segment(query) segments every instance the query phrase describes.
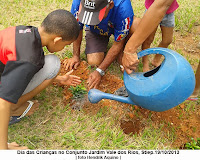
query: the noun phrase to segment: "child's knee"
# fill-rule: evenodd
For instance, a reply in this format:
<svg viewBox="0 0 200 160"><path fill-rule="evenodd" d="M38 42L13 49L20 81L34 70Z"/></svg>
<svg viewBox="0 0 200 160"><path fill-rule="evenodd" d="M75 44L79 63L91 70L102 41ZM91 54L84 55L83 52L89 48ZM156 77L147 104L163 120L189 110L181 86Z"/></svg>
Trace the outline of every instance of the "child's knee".
<svg viewBox="0 0 200 160"><path fill-rule="evenodd" d="M57 77L55 76L59 73L61 65L60 64L60 60L56 55L52 54L45 56L45 64L46 72L48 72L47 75L48 75L47 79L51 79L55 77Z"/></svg>
<svg viewBox="0 0 200 160"><path fill-rule="evenodd" d="M92 66L98 66L102 63L103 59L102 60L100 59L88 59L88 64Z"/></svg>
<svg viewBox="0 0 200 160"><path fill-rule="evenodd" d="M104 58L104 53L95 53L93 54L87 54L87 60L89 65L94 66L98 66L103 62Z"/></svg>

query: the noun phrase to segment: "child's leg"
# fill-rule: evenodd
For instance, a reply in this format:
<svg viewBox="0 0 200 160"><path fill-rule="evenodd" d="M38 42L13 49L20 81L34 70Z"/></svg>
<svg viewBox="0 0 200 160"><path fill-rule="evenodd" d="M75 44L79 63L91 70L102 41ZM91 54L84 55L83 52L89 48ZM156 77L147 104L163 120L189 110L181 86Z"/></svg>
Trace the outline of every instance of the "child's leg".
<svg viewBox="0 0 200 160"><path fill-rule="evenodd" d="M162 20L160 24L161 29L162 33L162 40L158 46L159 47L168 48L169 44L172 42L173 36L173 31L175 24L175 20L174 13L169 13L171 14L166 14ZM152 60L152 65L156 66L156 67L160 65L161 61L160 63L160 58L163 57L159 54L157 54L154 58L153 62Z"/></svg>
<svg viewBox="0 0 200 160"><path fill-rule="evenodd" d="M158 46L159 47L168 48L168 47L171 43L173 39L173 31L174 27L170 27L160 26L161 27L162 35L162 40ZM163 56L159 54L156 54L152 62L152 65L156 66L156 67L160 65L161 62L160 61L161 57Z"/></svg>
<svg viewBox="0 0 200 160"><path fill-rule="evenodd" d="M157 27L152 34L143 42L142 46L142 50L144 50L150 48L152 42L153 42L155 35L155 34L157 30ZM148 56L144 56L142 59L143 65L143 72L145 72L149 71L149 63Z"/></svg>
<svg viewBox="0 0 200 160"><path fill-rule="evenodd" d="M90 30L86 29L86 37L85 35L86 43L86 47L85 52L87 56L88 65L89 64L93 66L99 66L102 62L104 59L104 55L107 50L107 46L109 41L109 37L107 36L102 36L91 32Z"/></svg>
<svg viewBox="0 0 200 160"><path fill-rule="evenodd" d="M94 66L98 66L103 62L105 55L105 53L103 52L94 52L96 53L87 54L87 60L89 65Z"/></svg>
<svg viewBox="0 0 200 160"><path fill-rule="evenodd" d="M41 70L36 73L29 84L24 92L22 97L19 99L18 103L11 108L12 112L11 115L14 116L18 116L22 114L27 107L28 105L27 101L31 99L43 90L53 82L60 69L60 61L58 57L54 55L49 55L45 56L45 64Z"/></svg>
<svg viewBox="0 0 200 160"><path fill-rule="evenodd" d="M196 83L194 91L192 95L190 96L193 98L197 98L200 90L200 63L199 61L198 67L196 71L195 77L196 81Z"/></svg>
<svg viewBox="0 0 200 160"><path fill-rule="evenodd" d="M30 92L24 95L19 99L18 103L11 108L12 112L11 110L11 116L19 116L24 112L27 107L29 103L27 101L31 99L38 94L52 83L54 79L49 79L51 80L46 80ZM34 108L34 110L36 110L38 106L37 102L36 104L33 105L36 105L31 108L35 107Z"/></svg>

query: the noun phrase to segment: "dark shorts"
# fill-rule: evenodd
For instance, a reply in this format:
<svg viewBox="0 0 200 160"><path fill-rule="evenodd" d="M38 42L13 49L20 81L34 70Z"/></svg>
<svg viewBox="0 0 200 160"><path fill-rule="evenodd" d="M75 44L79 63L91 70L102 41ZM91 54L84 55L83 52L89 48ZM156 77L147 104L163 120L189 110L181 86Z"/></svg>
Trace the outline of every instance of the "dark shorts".
<svg viewBox="0 0 200 160"><path fill-rule="evenodd" d="M104 54L107 50L107 48L109 40L109 36L105 36L99 35L90 31L90 30L86 28L86 37L85 35L86 42L86 46L85 53L88 54L100 52L104 52Z"/></svg>

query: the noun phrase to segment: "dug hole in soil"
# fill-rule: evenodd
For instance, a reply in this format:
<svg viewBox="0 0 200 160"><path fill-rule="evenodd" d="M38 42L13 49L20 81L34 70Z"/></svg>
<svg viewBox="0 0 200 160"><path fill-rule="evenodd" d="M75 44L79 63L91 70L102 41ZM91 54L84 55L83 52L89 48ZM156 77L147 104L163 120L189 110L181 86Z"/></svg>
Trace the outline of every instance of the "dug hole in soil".
<svg viewBox="0 0 200 160"><path fill-rule="evenodd" d="M119 119L115 124L120 126L125 134L137 134L142 133L145 127L148 127L148 121L151 120L154 127L163 125L162 130L165 134L163 135L167 135L171 132L174 132L175 138L170 146L177 148L184 149L184 144L191 141L191 138L199 138L200 134L200 126L199 128L200 121L200 117L199 110L200 106L194 107L199 109L191 112L191 110L187 111L186 108L187 104L183 103L167 111L161 112L156 112L147 110L140 107L127 104L111 100L102 99L99 103L95 104L90 103L86 97L82 102L78 102L78 104L74 104L74 100L72 98L72 94L69 89L69 86L63 86L64 90L63 91L63 103L68 104L71 106L78 105L78 109L82 109L85 114L93 114L91 115L97 114L99 110L105 107L109 107L114 113L118 115ZM103 77L100 85L98 89L104 92L108 93L112 93L124 85L123 81L117 76L107 72ZM86 82L91 71L88 67L88 62L82 61L77 69L72 74L80 77L84 84L87 89ZM64 69L64 63L62 63L61 76L69 72ZM66 63L67 59L62 61ZM76 107L71 107L76 110Z"/></svg>

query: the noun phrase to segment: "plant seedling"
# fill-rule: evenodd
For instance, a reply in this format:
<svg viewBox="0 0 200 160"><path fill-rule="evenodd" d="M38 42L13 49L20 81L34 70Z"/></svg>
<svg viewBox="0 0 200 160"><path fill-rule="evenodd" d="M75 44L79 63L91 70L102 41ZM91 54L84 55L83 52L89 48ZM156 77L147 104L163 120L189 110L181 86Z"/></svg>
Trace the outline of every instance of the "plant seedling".
<svg viewBox="0 0 200 160"><path fill-rule="evenodd" d="M76 99L83 98L86 93L87 95L87 89L81 84L74 87L72 86L71 85L69 89L73 95L73 99Z"/></svg>
<svg viewBox="0 0 200 160"><path fill-rule="evenodd" d="M186 149L192 149L192 150L196 149L200 150L200 137L199 139L198 137L196 142L192 137L192 141L188 143L185 144Z"/></svg>

